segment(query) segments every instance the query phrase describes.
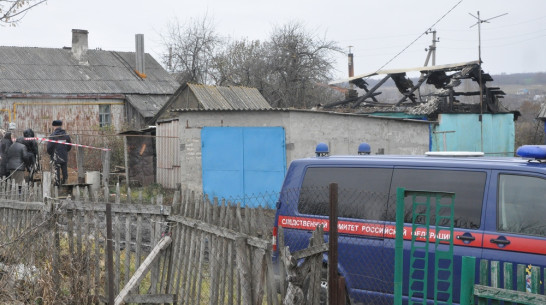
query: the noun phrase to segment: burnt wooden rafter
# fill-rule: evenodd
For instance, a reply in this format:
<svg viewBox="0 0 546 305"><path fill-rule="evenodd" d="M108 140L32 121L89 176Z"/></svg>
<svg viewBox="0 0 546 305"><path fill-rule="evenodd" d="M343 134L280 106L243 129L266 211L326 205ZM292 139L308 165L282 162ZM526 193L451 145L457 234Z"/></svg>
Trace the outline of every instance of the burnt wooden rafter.
<svg viewBox="0 0 546 305"><path fill-rule="evenodd" d="M404 96L395 104L398 106L399 106L406 101L409 96L414 96L413 94L428 78L429 73L421 73L421 75L416 85L415 84L412 88L411 87L407 93L403 93ZM413 103L416 103L416 101L412 100Z"/></svg>
<svg viewBox="0 0 546 305"><path fill-rule="evenodd" d="M376 95L380 94L380 92L376 94L375 93L376 90L388 80L391 76L392 75L387 75L373 87L364 95L357 99L355 103L352 107L352 108L356 108L368 98L372 97Z"/></svg>

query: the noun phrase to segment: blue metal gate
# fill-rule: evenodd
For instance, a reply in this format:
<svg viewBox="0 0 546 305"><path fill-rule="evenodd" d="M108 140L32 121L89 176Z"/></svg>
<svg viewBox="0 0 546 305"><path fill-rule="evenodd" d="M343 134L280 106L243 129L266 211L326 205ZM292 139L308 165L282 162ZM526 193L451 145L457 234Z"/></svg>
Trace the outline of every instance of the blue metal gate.
<svg viewBox="0 0 546 305"><path fill-rule="evenodd" d="M276 198L272 195L279 192L286 172L286 157L284 128L280 127L204 127L201 132L202 150L203 192L211 197L233 199L250 206L259 204L273 205ZM254 196L263 196L263 200L244 200Z"/></svg>

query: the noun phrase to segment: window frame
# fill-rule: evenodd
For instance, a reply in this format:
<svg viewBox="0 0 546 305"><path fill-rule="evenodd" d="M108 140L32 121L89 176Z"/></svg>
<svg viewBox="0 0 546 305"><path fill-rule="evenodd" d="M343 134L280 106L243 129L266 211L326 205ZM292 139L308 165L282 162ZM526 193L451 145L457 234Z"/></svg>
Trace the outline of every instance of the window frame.
<svg viewBox="0 0 546 305"><path fill-rule="evenodd" d="M501 212L502 207L501 206L501 180L502 176L513 176L533 178L540 179L546 183L546 177L537 173L522 172L504 171L499 171L497 174L496 197L495 207L496 209L496 213L494 229L500 234L505 234L520 235L546 238L546 230L544 235L534 234L527 232L516 232L512 230L506 229L501 228Z"/></svg>
<svg viewBox="0 0 546 305"><path fill-rule="evenodd" d="M99 127L102 128L106 128L112 126L112 105L110 104L99 104ZM105 108L107 109L105 111L104 107Z"/></svg>

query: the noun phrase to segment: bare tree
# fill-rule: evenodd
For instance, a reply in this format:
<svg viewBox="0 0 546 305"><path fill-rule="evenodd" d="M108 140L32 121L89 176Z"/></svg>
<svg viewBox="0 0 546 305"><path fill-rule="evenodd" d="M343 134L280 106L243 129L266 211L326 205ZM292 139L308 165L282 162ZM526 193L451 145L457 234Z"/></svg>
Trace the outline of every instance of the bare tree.
<svg viewBox="0 0 546 305"><path fill-rule="evenodd" d="M269 75L267 58L266 57L266 51L263 44L259 40L254 41L240 40L227 43L223 49L218 51L214 59L211 72L216 84L223 86L233 85L238 86L245 86L258 88L260 91L267 90L269 85L267 79Z"/></svg>
<svg viewBox="0 0 546 305"><path fill-rule="evenodd" d="M290 23L275 29L269 39L263 42L259 41L239 40L229 42L220 38L208 20L205 18L182 26L177 23L169 26L169 32L164 38L165 45L170 52L164 56L164 62L170 71L180 73L180 82L189 82L208 83L225 86L245 86L257 88L274 107L286 107L309 108L317 104L339 99L338 93L325 85L331 77L334 62L333 53L341 51L335 42L324 39L306 30L302 23Z"/></svg>
<svg viewBox="0 0 546 305"><path fill-rule="evenodd" d="M215 30L212 20L205 15L202 19L190 19L186 24L181 24L178 20L168 25L167 34L162 36L164 46L170 51L163 56L163 62L169 71L178 74L178 80L182 83L189 82L204 83L208 83L209 79L208 71L214 56L215 49L221 40Z"/></svg>
<svg viewBox="0 0 546 305"><path fill-rule="evenodd" d="M29 10L42 3L46 2L46 0L0 0L0 25L7 25L16 26L21 20Z"/></svg>
<svg viewBox="0 0 546 305"><path fill-rule="evenodd" d="M307 108L321 102L320 96L325 92L324 87L319 85L329 82L335 61L332 56L334 52L342 52L336 43L319 37L315 34L306 30L303 24L292 22L275 29L265 49L269 50L268 60L271 77L275 90L279 107L289 107Z"/></svg>

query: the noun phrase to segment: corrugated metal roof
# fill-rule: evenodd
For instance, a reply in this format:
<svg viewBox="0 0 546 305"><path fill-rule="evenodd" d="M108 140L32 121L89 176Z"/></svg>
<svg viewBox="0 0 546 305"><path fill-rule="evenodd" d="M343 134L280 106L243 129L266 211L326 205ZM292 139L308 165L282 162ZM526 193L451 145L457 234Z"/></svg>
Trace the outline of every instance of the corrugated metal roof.
<svg viewBox="0 0 546 305"><path fill-rule="evenodd" d="M145 71L147 78L141 79L133 70L135 66L135 53L97 50L88 50L87 53L89 65L79 65L73 57L70 49L37 48L27 47L10 47L0 46L0 92L7 93L50 94L173 94L179 85L171 75L161 67L157 61L147 53L145 57Z"/></svg>
<svg viewBox="0 0 546 305"><path fill-rule="evenodd" d="M368 77L383 74L383 75L392 74L396 74L408 72L421 72L441 70L446 70L459 69L468 66L478 65L480 61L470 61L468 62L464 62L460 63L450 64L431 66L427 66L410 68L402 69L378 70L374 72L366 73L344 79L335 80L328 83L330 85L342 83L351 81L356 79Z"/></svg>
<svg viewBox="0 0 546 305"><path fill-rule="evenodd" d="M196 84L188 84L189 89L193 92L204 110L217 109L236 109L240 110L251 109L268 109L272 108L269 104L256 88L238 87L232 87L212 86Z"/></svg>
<svg viewBox="0 0 546 305"><path fill-rule="evenodd" d="M153 117L161 108L167 101L170 97L170 95L126 95L127 99L139 112L145 118L149 117Z"/></svg>

